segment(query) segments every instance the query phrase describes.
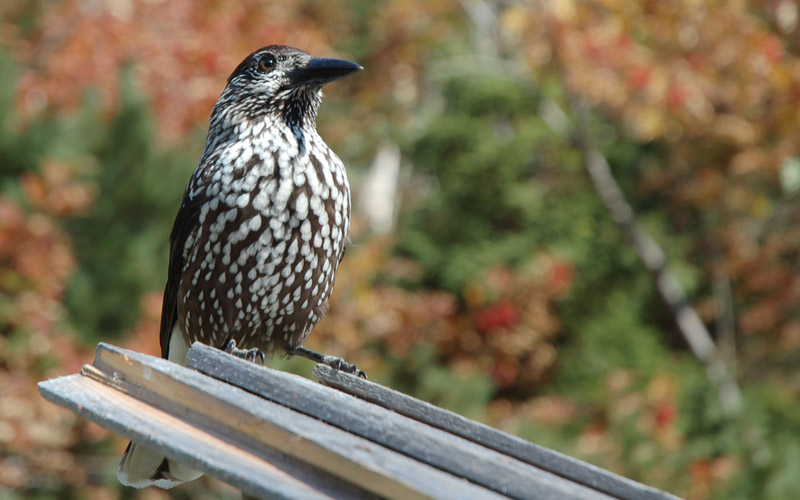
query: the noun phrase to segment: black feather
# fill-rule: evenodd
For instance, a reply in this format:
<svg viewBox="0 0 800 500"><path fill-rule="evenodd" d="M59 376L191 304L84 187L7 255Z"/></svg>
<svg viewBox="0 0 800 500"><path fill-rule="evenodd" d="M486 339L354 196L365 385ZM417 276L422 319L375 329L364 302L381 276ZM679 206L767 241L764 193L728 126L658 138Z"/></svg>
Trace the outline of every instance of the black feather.
<svg viewBox="0 0 800 500"><path fill-rule="evenodd" d="M185 264L184 253L187 239L197 227L199 219L200 209L205 200L205 190L190 198L190 190L187 189L173 225L170 238L170 255L167 281L163 298L160 331L161 354L163 358L168 359L171 335L178 317L178 292L181 275Z"/></svg>

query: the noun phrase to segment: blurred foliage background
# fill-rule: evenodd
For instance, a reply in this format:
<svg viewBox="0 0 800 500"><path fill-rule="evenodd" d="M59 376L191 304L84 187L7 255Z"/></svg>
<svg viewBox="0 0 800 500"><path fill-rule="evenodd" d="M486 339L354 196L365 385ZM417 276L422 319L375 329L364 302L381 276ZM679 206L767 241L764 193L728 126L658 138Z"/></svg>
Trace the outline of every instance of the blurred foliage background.
<svg viewBox="0 0 800 500"><path fill-rule="evenodd" d="M306 344L355 362L377 381L618 473L691 499L793 498L800 487L800 312L800 253L800 49L797 3L791 0L551 0L519 3L496 0L313 0L282 2L247 0L4 0L0 5L0 498L91 499L236 498L234 489L207 478L171 491L122 489L114 476L124 440L39 398L36 381L78 371L100 340L155 354L169 230L189 175L200 156L210 109L238 61L258 46L283 42L322 56L342 56L362 63L366 71L330 86L318 120L321 134L347 164L354 189L353 242L337 279L330 312ZM742 390L742 405L726 412L703 364L692 356L647 272L595 193L573 139L569 93L584 96L594 110L587 126L646 230L659 242ZM275 358L274 365L308 374L310 362Z"/></svg>

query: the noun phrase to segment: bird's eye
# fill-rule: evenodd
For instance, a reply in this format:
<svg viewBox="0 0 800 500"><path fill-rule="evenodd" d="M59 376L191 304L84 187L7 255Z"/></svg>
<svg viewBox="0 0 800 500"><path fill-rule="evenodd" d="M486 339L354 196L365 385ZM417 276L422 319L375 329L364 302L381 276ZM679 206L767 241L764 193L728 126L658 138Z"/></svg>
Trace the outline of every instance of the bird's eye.
<svg viewBox="0 0 800 500"><path fill-rule="evenodd" d="M262 71L267 72L271 71L275 66L276 62L274 56L270 54L265 54L267 55L262 56L258 64L259 67Z"/></svg>

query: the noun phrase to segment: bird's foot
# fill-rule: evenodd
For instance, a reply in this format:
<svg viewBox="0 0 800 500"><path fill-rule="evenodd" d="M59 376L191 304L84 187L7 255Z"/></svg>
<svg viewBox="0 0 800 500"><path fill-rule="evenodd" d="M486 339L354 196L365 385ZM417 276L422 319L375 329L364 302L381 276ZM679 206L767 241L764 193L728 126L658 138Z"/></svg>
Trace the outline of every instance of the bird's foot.
<svg viewBox="0 0 800 500"><path fill-rule="evenodd" d="M364 379L368 379L366 372L360 369L354 364L349 363L339 357L328 355L323 355L321 363L326 365L338 371L341 371L352 374Z"/></svg>
<svg viewBox="0 0 800 500"><path fill-rule="evenodd" d="M342 358L334 356L321 354L301 346L299 346L288 352L289 354L304 357L318 363L326 365L338 371L342 371L359 377L364 379L368 379L366 372L357 368L355 364L348 363Z"/></svg>
<svg viewBox="0 0 800 500"><path fill-rule="evenodd" d="M224 351L237 357L253 362L260 360L263 365L265 362L265 355L263 351L257 348L245 349L241 349L237 348L235 340L231 339L227 344Z"/></svg>

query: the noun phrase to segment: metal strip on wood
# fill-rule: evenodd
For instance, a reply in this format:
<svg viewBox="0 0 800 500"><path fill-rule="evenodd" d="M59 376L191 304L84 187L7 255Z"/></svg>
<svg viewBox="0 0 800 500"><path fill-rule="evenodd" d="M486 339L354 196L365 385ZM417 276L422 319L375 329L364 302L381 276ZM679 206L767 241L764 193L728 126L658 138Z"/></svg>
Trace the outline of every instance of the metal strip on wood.
<svg viewBox="0 0 800 500"><path fill-rule="evenodd" d="M325 384L408 417L454 434L581 484L624 500L678 500L674 496L554 451L534 444L428 403L372 382L337 371L325 365L317 365L312 372Z"/></svg>
<svg viewBox="0 0 800 500"><path fill-rule="evenodd" d="M401 453L421 462L458 476L512 498L526 500L533 497L544 499L607 499L611 497L592 488L565 480L561 477L470 441L327 387L305 379L295 380L291 374L269 369L231 356L214 348L195 343L188 353L187 362L190 367L304 414L320 419L348 432ZM460 498L457 494L450 498Z"/></svg>

